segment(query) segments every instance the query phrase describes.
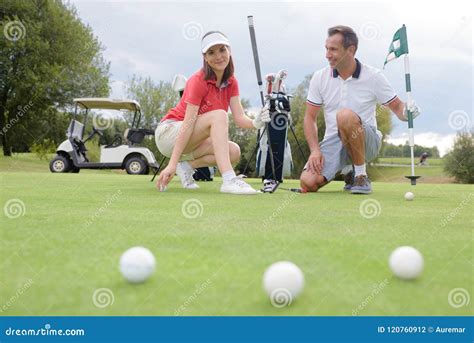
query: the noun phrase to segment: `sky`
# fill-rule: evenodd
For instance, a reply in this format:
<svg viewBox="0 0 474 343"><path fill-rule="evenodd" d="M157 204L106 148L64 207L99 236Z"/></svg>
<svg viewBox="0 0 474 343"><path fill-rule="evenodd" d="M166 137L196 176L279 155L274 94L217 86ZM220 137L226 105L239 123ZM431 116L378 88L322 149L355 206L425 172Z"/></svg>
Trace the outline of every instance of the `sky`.
<svg viewBox="0 0 474 343"><path fill-rule="evenodd" d="M369 2L249 1L96 1L74 0L70 2L75 6L82 21L90 26L104 47L104 57L111 62L111 98L125 98L124 85L133 75L171 82L175 74L191 75L201 67L200 38L209 30L219 30L225 33L230 41L241 97L250 100L251 106L257 108L260 102L247 21L247 15L253 15L261 66L263 75L283 69L288 70L287 88L294 88L308 75L327 66L324 47L328 27L340 24L352 27L359 36L359 46L356 56L361 62L382 69L394 32L404 24L407 28L413 98L423 112L415 121L415 144L437 146L442 154L447 152L457 131L463 129L472 129L474 122L473 111L473 54L472 13L467 1L424 2L406 1ZM387 64L383 71L399 96L405 101L404 64L401 58ZM406 124L393 117L394 127L388 141L402 145L408 138Z"/></svg>

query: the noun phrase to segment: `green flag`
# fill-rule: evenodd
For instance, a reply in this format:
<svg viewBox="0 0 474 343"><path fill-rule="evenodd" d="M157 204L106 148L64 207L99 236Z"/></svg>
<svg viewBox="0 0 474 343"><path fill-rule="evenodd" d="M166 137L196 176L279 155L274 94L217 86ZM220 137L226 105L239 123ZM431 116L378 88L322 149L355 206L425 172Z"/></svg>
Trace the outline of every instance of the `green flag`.
<svg viewBox="0 0 474 343"><path fill-rule="evenodd" d="M399 57L404 54L408 54L408 44L405 25L403 25L395 34L393 38L392 42L389 48L389 52L387 56L385 61L384 66L389 62Z"/></svg>

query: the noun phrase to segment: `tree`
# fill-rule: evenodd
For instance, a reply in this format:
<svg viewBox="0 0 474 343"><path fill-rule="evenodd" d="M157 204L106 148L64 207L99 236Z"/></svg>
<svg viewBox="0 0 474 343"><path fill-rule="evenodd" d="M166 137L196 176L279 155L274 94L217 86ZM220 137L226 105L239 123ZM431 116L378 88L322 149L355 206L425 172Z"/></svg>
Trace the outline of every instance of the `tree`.
<svg viewBox="0 0 474 343"><path fill-rule="evenodd" d="M140 124L141 127L155 129L162 117L179 102L179 94L173 90L170 82L160 81L156 83L149 77L145 78L134 76L127 83L125 89L127 96L139 102L141 106L143 118ZM152 151L159 162L165 157L160 153L156 146L155 140L150 136L141 144ZM130 126L133 119L133 113L127 113L124 118Z"/></svg>
<svg viewBox="0 0 474 343"><path fill-rule="evenodd" d="M447 173L455 178L458 183L467 183L471 184L474 183L474 131L469 132L459 132L456 136L452 150L443 158L444 164L444 169Z"/></svg>
<svg viewBox="0 0 474 343"><path fill-rule="evenodd" d="M395 145L388 143L386 143L382 150L381 156L386 157L410 157L411 152L410 151L409 141L406 141L404 145ZM435 158L439 158L439 151L436 146L432 147L427 147L419 145L414 145L414 156L421 156L422 153L427 152L429 157Z"/></svg>
<svg viewBox="0 0 474 343"><path fill-rule="evenodd" d="M376 119L378 131L379 129L382 134L382 144L381 151L383 151L385 145L387 144L386 140L387 136L391 131L393 127L392 122L392 118L390 109L386 107L379 104L377 104L376 107Z"/></svg>
<svg viewBox="0 0 474 343"><path fill-rule="evenodd" d="M58 119L72 103L73 97L92 96L108 96L109 64L102 57L102 47L89 26L81 22L74 7L57 0L38 0L26 1L4 0L0 4L0 30L3 34L0 44L0 132L4 155L10 156L12 151L27 151L32 144L42 141L46 137L59 137L59 131L64 139L64 120Z"/></svg>
<svg viewBox="0 0 474 343"><path fill-rule="evenodd" d="M141 125L148 128L156 128L156 127L163 116L179 102L179 95L172 87L170 82L160 81L156 83L149 77L145 78L134 76L126 83L126 94L133 99L138 101L141 105L143 117ZM133 118L134 117L129 116L125 118L130 124Z"/></svg>

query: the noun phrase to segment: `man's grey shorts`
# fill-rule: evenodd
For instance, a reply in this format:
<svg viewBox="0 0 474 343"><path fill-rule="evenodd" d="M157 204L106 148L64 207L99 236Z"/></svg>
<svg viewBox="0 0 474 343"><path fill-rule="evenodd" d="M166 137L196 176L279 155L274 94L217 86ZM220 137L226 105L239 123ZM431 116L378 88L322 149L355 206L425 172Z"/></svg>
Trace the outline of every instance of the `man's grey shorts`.
<svg viewBox="0 0 474 343"><path fill-rule="evenodd" d="M338 134L334 134L324 139L320 144L320 148L324 158L324 164L322 174L326 179L328 181L333 180L337 172L341 171L345 166L353 163ZM381 133L374 127L363 123L362 126L365 136L365 158L366 162L370 162L376 158L381 148ZM361 134L354 130L353 135Z"/></svg>

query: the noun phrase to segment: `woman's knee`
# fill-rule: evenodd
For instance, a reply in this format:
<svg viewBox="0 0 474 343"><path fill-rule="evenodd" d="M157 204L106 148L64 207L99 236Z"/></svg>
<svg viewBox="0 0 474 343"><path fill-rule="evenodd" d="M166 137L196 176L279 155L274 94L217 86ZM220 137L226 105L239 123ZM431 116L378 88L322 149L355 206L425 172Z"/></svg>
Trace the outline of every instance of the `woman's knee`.
<svg viewBox="0 0 474 343"><path fill-rule="evenodd" d="M211 121L211 125L215 123L219 123L220 124L225 123L227 126L229 121L227 112L223 110L212 110L214 111L210 111L203 114L204 117L210 119Z"/></svg>
<svg viewBox="0 0 474 343"><path fill-rule="evenodd" d="M229 142L229 149L230 159L232 163L235 163L239 161L240 160L241 152L239 145L237 143L230 141Z"/></svg>

